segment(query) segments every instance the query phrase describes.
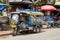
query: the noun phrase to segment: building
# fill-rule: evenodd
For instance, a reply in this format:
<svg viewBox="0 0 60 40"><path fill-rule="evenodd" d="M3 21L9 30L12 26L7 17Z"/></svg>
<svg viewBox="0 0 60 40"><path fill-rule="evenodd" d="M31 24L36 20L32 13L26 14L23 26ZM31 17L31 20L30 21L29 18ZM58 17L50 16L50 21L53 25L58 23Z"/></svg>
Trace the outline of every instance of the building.
<svg viewBox="0 0 60 40"><path fill-rule="evenodd" d="M60 5L60 0L56 0L55 5Z"/></svg>

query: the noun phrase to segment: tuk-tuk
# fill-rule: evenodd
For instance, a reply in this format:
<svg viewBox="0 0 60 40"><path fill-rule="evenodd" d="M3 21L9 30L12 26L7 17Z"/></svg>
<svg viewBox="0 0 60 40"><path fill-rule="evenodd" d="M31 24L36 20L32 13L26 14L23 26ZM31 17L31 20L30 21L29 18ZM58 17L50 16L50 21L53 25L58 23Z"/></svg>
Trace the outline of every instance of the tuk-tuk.
<svg viewBox="0 0 60 40"><path fill-rule="evenodd" d="M25 31L32 32L40 32L41 30L41 28L39 24L37 23L34 25L28 22L30 21L28 20L30 16L30 14L28 17L26 13L16 12L11 12L11 26L13 30L12 31L12 35L15 36L16 34L20 34L20 33Z"/></svg>

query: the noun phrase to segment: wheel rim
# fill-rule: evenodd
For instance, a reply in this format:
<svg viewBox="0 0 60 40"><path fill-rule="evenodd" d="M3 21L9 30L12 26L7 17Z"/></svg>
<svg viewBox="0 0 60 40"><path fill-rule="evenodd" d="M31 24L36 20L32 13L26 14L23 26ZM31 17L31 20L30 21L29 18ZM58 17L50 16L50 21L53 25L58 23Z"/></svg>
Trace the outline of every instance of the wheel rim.
<svg viewBox="0 0 60 40"><path fill-rule="evenodd" d="M35 30L38 32L40 32L40 29L38 28Z"/></svg>

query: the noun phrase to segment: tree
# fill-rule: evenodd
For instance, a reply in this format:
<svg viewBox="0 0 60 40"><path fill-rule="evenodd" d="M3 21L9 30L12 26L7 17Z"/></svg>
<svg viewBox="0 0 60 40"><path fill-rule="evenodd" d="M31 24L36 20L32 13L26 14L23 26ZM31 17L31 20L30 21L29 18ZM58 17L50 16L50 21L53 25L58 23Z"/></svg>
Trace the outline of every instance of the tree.
<svg viewBox="0 0 60 40"><path fill-rule="evenodd" d="M53 4L54 5L56 1L57 0L47 0L47 4Z"/></svg>
<svg viewBox="0 0 60 40"><path fill-rule="evenodd" d="M47 4L55 4L56 0L39 0L37 3L38 5Z"/></svg>
<svg viewBox="0 0 60 40"><path fill-rule="evenodd" d="M39 0L36 4L40 5L48 3L47 2L47 0Z"/></svg>

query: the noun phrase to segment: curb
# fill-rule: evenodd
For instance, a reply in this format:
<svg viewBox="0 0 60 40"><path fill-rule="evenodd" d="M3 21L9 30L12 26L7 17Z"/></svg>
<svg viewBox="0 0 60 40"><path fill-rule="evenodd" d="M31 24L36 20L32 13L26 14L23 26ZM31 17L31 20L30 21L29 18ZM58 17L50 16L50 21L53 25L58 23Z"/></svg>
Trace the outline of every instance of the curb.
<svg viewBox="0 0 60 40"><path fill-rule="evenodd" d="M4 31L0 33L0 36L5 36L13 34L12 33L12 31Z"/></svg>
<svg viewBox="0 0 60 40"><path fill-rule="evenodd" d="M11 33L7 34L0 35L0 36L4 36L11 35Z"/></svg>

